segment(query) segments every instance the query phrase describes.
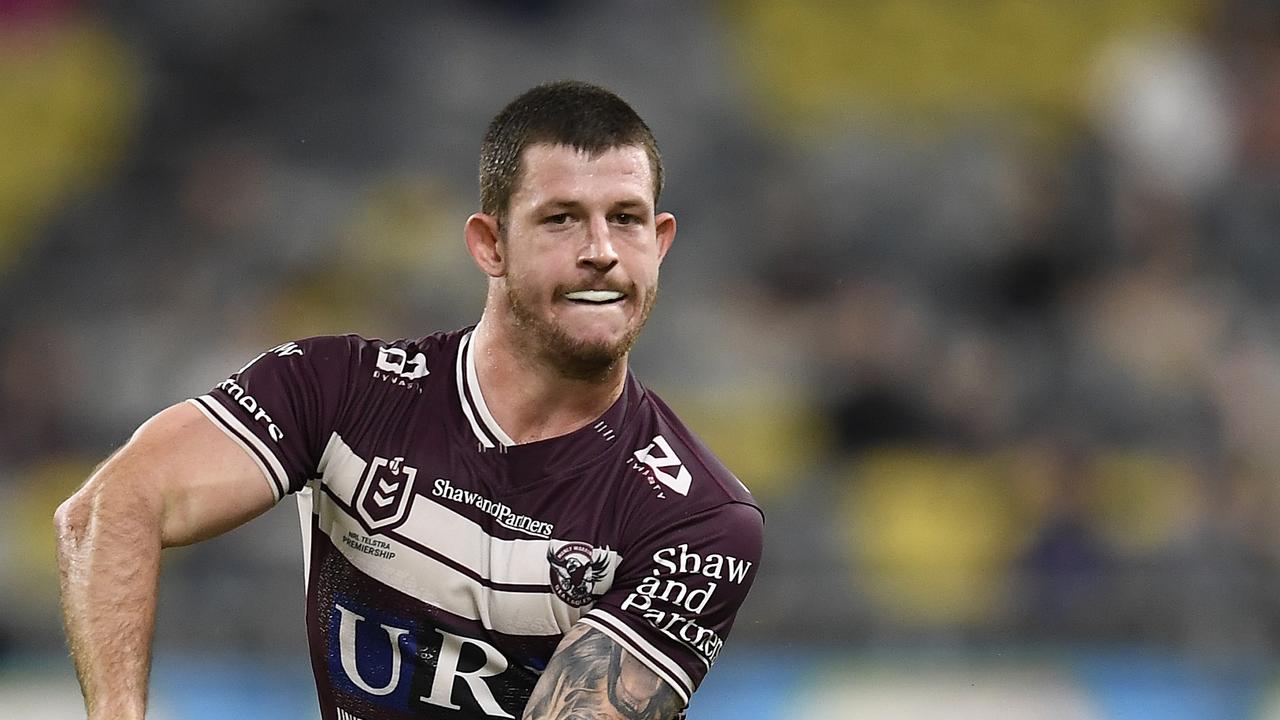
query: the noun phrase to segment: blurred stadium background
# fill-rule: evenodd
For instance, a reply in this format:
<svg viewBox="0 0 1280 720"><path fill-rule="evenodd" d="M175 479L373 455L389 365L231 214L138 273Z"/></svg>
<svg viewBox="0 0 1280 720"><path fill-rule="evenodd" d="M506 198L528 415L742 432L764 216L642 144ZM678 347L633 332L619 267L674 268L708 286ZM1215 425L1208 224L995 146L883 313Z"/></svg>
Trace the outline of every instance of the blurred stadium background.
<svg viewBox="0 0 1280 720"><path fill-rule="evenodd" d="M474 159L485 121L514 94L539 81L572 77L603 83L631 100L657 131L670 173L663 204L680 218L680 237L664 269L664 296L634 358L637 371L690 419L760 498L768 513L768 556L723 658L691 706L691 718L999 718L1221 720L1280 718L1280 34L1280 3L1270 0L985 0L981 2L768 0L636 3L559 0L352 3L335 0L0 0L0 716L36 720L83 716L59 628L50 513L99 461L153 411L206 389L265 347L305 335L351 331L392 338L467 324L479 315L483 284L461 243L461 222L475 206ZM167 554L154 676L155 718L316 717L302 628L302 582L296 513L290 502L224 539Z"/></svg>

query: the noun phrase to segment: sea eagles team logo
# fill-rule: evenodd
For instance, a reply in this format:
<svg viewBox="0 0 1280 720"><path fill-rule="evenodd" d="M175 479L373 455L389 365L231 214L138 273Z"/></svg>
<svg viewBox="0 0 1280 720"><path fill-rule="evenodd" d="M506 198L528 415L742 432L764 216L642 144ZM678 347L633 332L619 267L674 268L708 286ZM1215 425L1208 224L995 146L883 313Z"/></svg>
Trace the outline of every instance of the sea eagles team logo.
<svg viewBox="0 0 1280 720"><path fill-rule="evenodd" d="M608 590L612 583L619 556L608 548L596 548L584 542L570 542L551 540L548 549L547 557L550 567L551 586L557 597L572 607L578 608L588 604Z"/></svg>
<svg viewBox="0 0 1280 720"><path fill-rule="evenodd" d="M374 456L356 490L354 505L360 518L370 532L391 528L403 522L411 504L417 469L403 464L404 457L387 458Z"/></svg>

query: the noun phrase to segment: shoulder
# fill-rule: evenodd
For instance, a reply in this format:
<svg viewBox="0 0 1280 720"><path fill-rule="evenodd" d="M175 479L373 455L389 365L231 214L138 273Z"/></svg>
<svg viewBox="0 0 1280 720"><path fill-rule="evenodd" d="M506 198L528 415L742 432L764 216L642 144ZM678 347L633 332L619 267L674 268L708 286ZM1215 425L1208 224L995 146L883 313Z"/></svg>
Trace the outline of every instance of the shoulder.
<svg viewBox="0 0 1280 720"><path fill-rule="evenodd" d="M235 375L243 375L248 371L260 373L264 369L278 369L312 367L344 367L358 361L362 350L370 341L356 334L315 336L286 341L260 353L243 366Z"/></svg>
<svg viewBox="0 0 1280 720"><path fill-rule="evenodd" d="M403 338L393 340L369 339L352 335L345 336L358 354L358 365L369 367L378 372L410 381L448 369L467 330L441 331L415 339Z"/></svg>
<svg viewBox="0 0 1280 720"><path fill-rule="evenodd" d="M737 504L754 508L757 515L761 512L755 498L743 483L678 415L653 391L642 388L640 445L633 456L660 483L670 491L683 498L688 507L683 508L684 513L694 513L720 505Z"/></svg>
<svg viewBox="0 0 1280 720"><path fill-rule="evenodd" d="M315 336L287 343L279 347L296 346L305 350L328 355L336 355L376 364L378 357L395 358L417 352L434 354L455 349L466 330L438 331L418 338L399 338L393 339L371 338L353 333L334 335Z"/></svg>
<svg viewBox="0 0 1280 720"><path fill-rule="evenodd" d="M285 392L299 399L338 400L373 391L383 385L411 388L420 395L426 385L450 376L460 332L441 332L415 339L384 340L367 338L356 334L314 336L285 342L258 354L218 386L230 394L244 393Z"/></svg>
<svg viewBox="0 0 1280 720"><path fill-rule="evenodd" d="M455 352L464 331L441 331L415 339L403 338L389 340L369 338L356 334L328 335L316 336L285 342L261 354L245 367L264 361L273 362L272 357L287 361L295 357L297 363L315 366L344 366L351 369L366 368L391 373L409 379L426 376L428 356L433 356L438 365Z"/></svg>

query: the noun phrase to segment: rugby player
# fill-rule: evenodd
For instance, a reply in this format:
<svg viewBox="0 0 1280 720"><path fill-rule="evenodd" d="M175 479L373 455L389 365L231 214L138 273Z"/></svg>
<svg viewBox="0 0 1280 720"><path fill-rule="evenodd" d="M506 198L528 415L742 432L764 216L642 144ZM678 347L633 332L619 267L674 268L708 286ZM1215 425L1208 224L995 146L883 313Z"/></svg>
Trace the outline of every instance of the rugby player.
<svg viewBox="0 0 1280 720"><path fill-rule="evenodd" d="M623 100L603 89L575 81L536 86L496 115L482 141L479 210L464 223L467 248L489 283L484 309L476 326L392 343L349 335L296 340L266 350L207 393L163 410L146 422L56 512L63 620L90 719L144 717L161 550L227 532L295 493L303 519L307 631L322 716L327 720L426 718L613 718L665 720L679 716L719 653L758 568L764 520L750 493L628 368L628 353L656 300L659 266L676 235L676 219L656 209L663 181L661 157L649 128Z"/></svg>

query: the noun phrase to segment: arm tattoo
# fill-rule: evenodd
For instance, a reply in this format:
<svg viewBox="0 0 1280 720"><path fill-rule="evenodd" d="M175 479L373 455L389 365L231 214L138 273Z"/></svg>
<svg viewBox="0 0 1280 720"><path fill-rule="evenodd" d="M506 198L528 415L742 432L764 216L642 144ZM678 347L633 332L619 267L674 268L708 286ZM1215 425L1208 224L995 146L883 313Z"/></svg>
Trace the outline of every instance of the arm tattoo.
<svg viewBox="0 0 1280 720"><path fill-rule="evenodd" d="M610 638L597 630L581 624L566 634L532 693L524 715L525 720L675 720L684 705L675 690Z"/></svg>

